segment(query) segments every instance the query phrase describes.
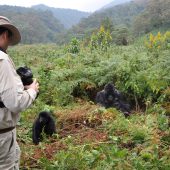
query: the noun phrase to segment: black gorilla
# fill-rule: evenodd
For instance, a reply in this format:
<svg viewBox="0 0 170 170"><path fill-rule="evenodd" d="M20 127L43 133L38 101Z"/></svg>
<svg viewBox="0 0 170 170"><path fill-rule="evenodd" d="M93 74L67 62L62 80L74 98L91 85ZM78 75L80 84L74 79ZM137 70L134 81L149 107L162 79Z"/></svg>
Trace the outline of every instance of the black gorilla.
<svg viewBox="0 0 170 170"><path fill-rule="evenodd" d="M17 74L21 77L22 82L24 86L29 85L33 83L33 74L30 68L29 68L25 66L26 67L20 67L16 70Z"/></svg>
<svg viewBox="0 0 170 170"><path fill-rule="evenodd" d="M42 132L44 131L45 134L49 136L52 136L53 133L56 133L56 128L54 119L52 117L49 112L43 111L44 112L40 112L38 117L36 119L33 125L33 129L31 130L33 130L32 135L33 143L37 145L39 144L39 143L42 139Z"/></svg>
<svg viewBox="0 0 170 170"><path fill-rule="evenodd" d="M109 83L105 85L104 90L101 91L97 93L96 99L96 103L97 103L106 108L114 107L123 112L125 116L128 116L130 113L130 105L125 103L123 100L123 96L122 95L119 91L115 89L114 85L113 85L110 83Z"/></svg>

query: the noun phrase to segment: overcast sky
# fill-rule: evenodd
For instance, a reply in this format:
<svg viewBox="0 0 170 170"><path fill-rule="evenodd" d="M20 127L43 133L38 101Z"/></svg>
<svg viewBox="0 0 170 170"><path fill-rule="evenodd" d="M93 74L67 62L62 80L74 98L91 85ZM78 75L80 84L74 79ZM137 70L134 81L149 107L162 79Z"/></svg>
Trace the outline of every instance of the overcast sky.
<svg viewBox="0 0 170 170"><path fill-rule="evenodd" d="M65 8L77 9L79 10L92 12L111 2L115 0L4 0L0 0L0 5L9 5L22 6L29 7L33 5L40 4L44 4L52 7Z"/></svg>

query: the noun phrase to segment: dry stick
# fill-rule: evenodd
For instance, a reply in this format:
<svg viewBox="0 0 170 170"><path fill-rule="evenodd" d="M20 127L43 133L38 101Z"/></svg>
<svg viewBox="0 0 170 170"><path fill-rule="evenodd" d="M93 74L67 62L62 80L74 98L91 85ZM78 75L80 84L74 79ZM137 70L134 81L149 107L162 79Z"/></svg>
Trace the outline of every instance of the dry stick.
<svg viewBox="0 0 170 170"><path fill-rule="evenodd" d="M94 128L89 127L82 123L76 123L77 125L81 125L86 128L89 129L96 129ZM59 131L60 132L61 132L70 127L76 124L74 123L69 125L68 125L64 128ZM99 118L99 120L100 120L100 119Z"/></svg>
<svg viewBox="0 0 170 170"><path fill-rule="evenodd" d="M73 148L83 147L89 145L87 146L92 145L106 144L114 144L114 142L112 141L109 141L105 142L98 142L89 144L79 145Z"/></svg>
<svg viewBox="0 0 170 170"><path fill-rule="evenodd" d="M136 95L134 95L135 97L136 111L139 111L139 106L138 101Z"/></svg>
<svg viewBox="0 0 170 170"><path fill-rule="evenodd" d="M36 159L32 157L29 158L31 159L36 162L37 162L37 159Z"/></svg>
<svg viewBox="0 0 170 170"><path fill-rule="evenodd" d="M93 130L91 129L98 130L95 128L89 127L81 123L75 123L81 125L86 129L81 129L85 131L87 129ZM58 132L62 132L67 128L73 125L76 125L74 124L70 125L67 126L63 129ZM70 135L72 135L71 133ZM69 132L68 131L68 133L69 133ZM83 132L82 131L82 133L83 133Z"/></svg>

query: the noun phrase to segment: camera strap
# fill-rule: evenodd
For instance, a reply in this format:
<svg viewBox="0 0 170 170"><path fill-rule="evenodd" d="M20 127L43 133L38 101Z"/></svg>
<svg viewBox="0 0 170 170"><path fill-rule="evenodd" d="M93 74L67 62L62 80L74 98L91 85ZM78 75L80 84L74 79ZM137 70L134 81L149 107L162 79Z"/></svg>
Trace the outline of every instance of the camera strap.
<svg viewBox="0 0 170 170"><path fill-rule="evenodd" d="M5 106L3 102L0 102L0 108L5 108Z"/></svg>

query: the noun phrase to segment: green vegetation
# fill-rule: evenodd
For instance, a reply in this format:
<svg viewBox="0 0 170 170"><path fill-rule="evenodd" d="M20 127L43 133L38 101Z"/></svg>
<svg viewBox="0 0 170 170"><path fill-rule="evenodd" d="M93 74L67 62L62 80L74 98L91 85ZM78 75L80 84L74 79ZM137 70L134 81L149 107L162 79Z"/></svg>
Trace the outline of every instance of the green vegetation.
<svg viewBox="0 0 170 170"><path fill-rule="evenodd" d="M64 170L110 170L114 169L119 170L170 170L170 164L170 55L170 33L169 26L170 22L169 18L170 0L136 0L128 3L97 11L66 32L63 28L62 24L55 18L57 14L56 9L50 8L51 12L45 11L44 6L39 6L32 9L4 6L0 6L1 14L6 16L13 20L19 27L23 36L23 43L37 43L52 42L55 44L44 44L20 45L9 49L9 53L17 66L21 66L25 65L29 67L33 70L34 76L40 82L40 94L32 107L21 114L21 118L17 128L18 136L18 141L22 149L21 164L21 170L29 169ZM112 80L117 88L123 93L133 109L131 116L126 119L121 112L114 108L106 109L96 105L94 101L96 93L104 87L104 85ZM44 110L51 111L56 120L57 129L57 133L48 139L44 135L44 141L37 146L34 146L31 139L32 132L31 131L33 122L38 113ZM67 42L69 43L59 47L56 43L63 44ZM36 8L44 8L40 10L36 10ZM62 16L66 17L65 12Z"/></svg>
<svg viewBox="0 0 170 170"><path fill-rule="evenodd" d="M68 52L73 53L71 54L76 54L80 52L80 45L79 41L75 38L73 38L70 43L68 48Z"/></svg>
<svg viewBox="0 0 170 170"><path fill-rule="evenodd" d="M64 170L81 170L92 169L96 170L111 169L137 170L158 169L165 170L170 168L170 154L169 150L170 138L169 124L170 106L170 60L169 56L170 50L169 41L170 43L169 32L164 34L160 33L139 39L135 44L127 46L117 46L113 45L107 46L107 50L100 48L95 48L91 51L90 46L83 47L84 44L73 38L69 45L61 46L56 46L55 44L45 45L22 45L10 49L9 53L13 58L17 66L25 65L30 66L40 83L40 94L33 107L22 113L20 122L18 126L18 140L22 150L21 169L44 169L51 170L55 169ZM101 108L93 103L96 92L100 90L109 81L113 81L118 89L124 93L128 100L132 103L133 109L133 113L129 118L125 118L122 113L113 108L109 109ZM33 145L31 139L31 128L35 117L41 110L51 110L56 119L57 127L57 134L50 139L46 139L37 146ZM162 48L158 47L163 44Z"/></svg>
<svg viewBox="0 0 170 170"><path fill-rule="evenodd" d="M94 33L91 38L90 45L91 50L98 49L98 48L104 51L107 51L107 49L110 45L112 40L112 37L109 31L110 30L105 30L105 27L103 26L101 26L99 31L98 31L96 35Z"/></svg>

